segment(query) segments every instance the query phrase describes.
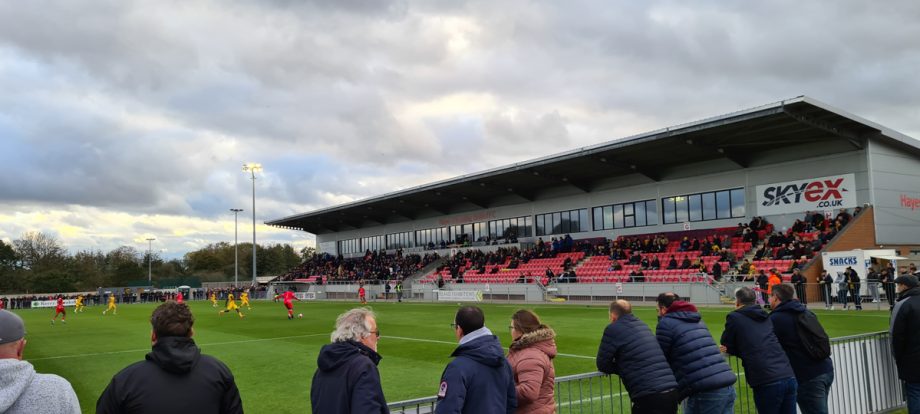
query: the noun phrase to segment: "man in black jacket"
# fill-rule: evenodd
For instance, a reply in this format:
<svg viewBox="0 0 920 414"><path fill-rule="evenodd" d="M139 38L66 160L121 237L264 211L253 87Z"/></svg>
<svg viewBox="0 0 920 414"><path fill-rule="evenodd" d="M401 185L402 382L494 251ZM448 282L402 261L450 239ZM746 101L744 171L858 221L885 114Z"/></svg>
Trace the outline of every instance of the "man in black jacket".
<svg viewBox="0 0 920 414"><path fill-rule="evenodd" d="M596 364L599 371L608 374L616 374L620 376L632 401L632 414L654 413L676 413L679 400L678 385L670 366L655 337L647 325L631 313L631 305L626 300L618 300L611 303L609 310L610 323L605 329L596 359Z"/></svg>
<svg viewBox="0 0 920 414"><path fill-rule="evenodd" d="M233 375L226 365L215 358L202 354L192 339L194 318L186 305L168 301L156 308L151 316L152 332L152 351L146 355L145 360L131 365L116 374L97 401L96 414L123 413L168 413L172 414L191 413L243 413L242 403Z"/></svg>
<svg viewBox="0 0 920 414"><path fill-rule="evenodd" d="M742 360L745 372L745 378L752 389L758 414L795 414L797 382L788 358L774 333L773 326L768 315L756 302L755 291L744 286L736 291L736 310L727 315L725 328L721 340L723 352L736 356Z"/></svg>
<svg viewBox="0 0 920 414"><path fill-rule="evenodd" d="M802 414L828 414L828 399L829 391L834 379L834 368L831 358L814 359L805 349L801 338L798 332L799 317L806 312L811 313L805 307L801 301L794 299L793 286L783 284L774 286L770 300L772 311L770 315L770 320L773 324L774 332L789 360L798 383L797 402ZM817 318L812 312L809 317Z"/></svg>
<svg viewBox="0 0 920 414"><path fill-rule="evenodd" d="M310 396L312 413L334 414L338 413L347 414L355 413L370 414L389 413L382 389L377 365L382 358L376 351L380 332L377 327L374 313L367 308L356 308L339 315L336 321L336 330L331 334L332 343L323 346L317 359L317 369L312 380Z"/></svg>
<svg viewBox="0 0 920 414"><path fill-rule="evenodd" d="M898 298L892 313L890 328L893 352L900 379L906 383L908 409L910 414L920 413L920 284L917 277L912 275L898 277L895 281L898 292Z"/></svg>

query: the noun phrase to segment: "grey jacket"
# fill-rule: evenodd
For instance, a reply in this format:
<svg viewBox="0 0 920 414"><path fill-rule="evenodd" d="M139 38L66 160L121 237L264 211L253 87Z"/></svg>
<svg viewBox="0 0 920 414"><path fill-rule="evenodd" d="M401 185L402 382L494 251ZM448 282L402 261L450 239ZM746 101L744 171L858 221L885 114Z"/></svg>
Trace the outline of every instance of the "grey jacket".
<svg viewBox="0 0 920 414"><path fill-rule="evenodd" d="M11 414L77 414L81 412L78 399L70 383L57 375L36 373L34 369L30 363L13 359L0 359L0 413Z"/></svg>

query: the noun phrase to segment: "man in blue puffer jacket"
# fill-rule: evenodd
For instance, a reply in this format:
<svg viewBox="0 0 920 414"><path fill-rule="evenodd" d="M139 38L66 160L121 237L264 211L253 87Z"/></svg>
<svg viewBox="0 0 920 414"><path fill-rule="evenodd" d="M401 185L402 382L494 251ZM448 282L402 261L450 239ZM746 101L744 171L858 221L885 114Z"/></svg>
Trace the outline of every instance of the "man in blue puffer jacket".
<svg viewBox="0 0 920 414"><path fill-rule="evenodd" d="M706 326L701 320L701 316L695 306L683 300L675 293L663 293L657 298L659 319L656 331L657 340L677 379L681 397L687 397L683 414L732 414L734 410L735 393L733 385L736 378Z"/></svg>
<svg viewBox="0 0 920 414"><path fill-rule="evenodd" d="M438 399L436 414L512 414L517 406L516 391L513 373L498 339L484 324L484 314L479 307L467 306L459 309L452 325L460 343L451 356L456 357L444 370L437 395Z"/></svg>
<svg viewBox="0 0 920 414"><path fill-rule="evenodd" d="M649 327L632 313L630 303L624 300L618 300L611 303L609 310L610 323L604 331L596 360L597 369L603 373L619 375L632 401L632 414L672 414L677 412L678 398L678 384L664 355Z"/></svg>
<svg viewBox="0 0 920 414"><path fill-rule="evenodd" d="M742 360L746 379L753 391L754 401L759 414L796 414L796 405L797 383L788 358L775 335L769 316L756 302L756 294L751 288L743 287L736 291L736 310L727 315L725 328L721 339L722 351L738 357Z"/></svg>

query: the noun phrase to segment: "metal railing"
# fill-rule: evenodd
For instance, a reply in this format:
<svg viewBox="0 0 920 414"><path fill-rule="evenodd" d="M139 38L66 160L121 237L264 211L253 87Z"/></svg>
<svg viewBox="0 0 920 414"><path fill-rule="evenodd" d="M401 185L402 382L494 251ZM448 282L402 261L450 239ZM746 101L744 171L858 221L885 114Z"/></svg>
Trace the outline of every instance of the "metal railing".
<svg viewBox="0 0 920 414"><path fill-rule="evenodd" d="M905 396L890 349L890 337L886 331L831 339L831 343L835 374L835 378L829 393L829 413L869 413L889 411L904 406ZM619 376L594 372L555 378L556 412L560 414L581 413L631 413L631 402ZM756 413L752 390L744 379L744 372L740 359L729 356L729 363L737 376L735 408L736 413ZM403 414L434 413L437 403L437 396L390 403L390 413Z"/></svg>

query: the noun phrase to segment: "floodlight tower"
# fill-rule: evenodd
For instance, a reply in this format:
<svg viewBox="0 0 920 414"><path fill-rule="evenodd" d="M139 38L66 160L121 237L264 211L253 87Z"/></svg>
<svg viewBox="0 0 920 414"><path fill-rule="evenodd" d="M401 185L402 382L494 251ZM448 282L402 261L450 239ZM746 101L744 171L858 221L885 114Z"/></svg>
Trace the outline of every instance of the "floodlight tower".
<svg viewBox="0 0 920 414"><path fill-rule="evenodd" d="M146 241L148 241L148 282L151 286L152 284L152 241L157 240L154 238L146 238Z"/></svg>
<svg viewBox="0 0 920 414"><path fill-rule="evenodd" d="M252 221L253 229L252 262L252 280L253 284L257 284L256 251L256 220L255 197L255 187L256 173L263 170L261 163L247 163L243 165L243 172L250 172L252 183Z"/></svg>
<svg viewBox="0 0 920 414"><path fill-rule="evenodd" d="M235 240L234 244L235 248L235 280L234 278L235 285L233 286L238 286L238 213L244 211L243 209L231 208L230 211L234 213L235 219Z"/></svg>

